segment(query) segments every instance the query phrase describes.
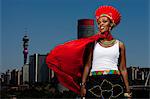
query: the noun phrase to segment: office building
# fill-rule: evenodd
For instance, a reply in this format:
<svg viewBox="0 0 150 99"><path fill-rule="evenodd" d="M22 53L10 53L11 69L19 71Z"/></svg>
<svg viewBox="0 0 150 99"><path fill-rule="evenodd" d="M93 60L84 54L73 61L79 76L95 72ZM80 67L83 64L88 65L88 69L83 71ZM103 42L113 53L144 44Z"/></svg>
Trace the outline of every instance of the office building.
<svg viewBox="0 0 150 99"><path fill-rule="evenodd" d="M29 82L29 64L24 64L23 67L23 82L24 84Z"/></svg>
<svg viewBox="0 0 150 99"><path fill-rule="evenodd" d="M52 75L52 73L46 64L45 60L46 56L47 55L42 55L35 53L37 54L31 55L29 57L29 81L30 83L43 82L49 82Z"/></svg>

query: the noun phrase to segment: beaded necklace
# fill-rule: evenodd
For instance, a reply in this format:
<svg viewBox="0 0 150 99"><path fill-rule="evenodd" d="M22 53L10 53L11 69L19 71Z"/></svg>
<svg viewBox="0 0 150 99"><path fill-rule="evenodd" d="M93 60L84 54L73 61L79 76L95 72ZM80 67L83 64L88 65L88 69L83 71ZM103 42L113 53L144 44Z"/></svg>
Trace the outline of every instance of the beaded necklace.
<svg viewBox="0 0 150 99"><path fill-rule="evenodd" d="M101 46L106 47L110 47L114 45L116 41L116 39L115 39L108 41L104 41L100 40L99 43Z"/></svg>

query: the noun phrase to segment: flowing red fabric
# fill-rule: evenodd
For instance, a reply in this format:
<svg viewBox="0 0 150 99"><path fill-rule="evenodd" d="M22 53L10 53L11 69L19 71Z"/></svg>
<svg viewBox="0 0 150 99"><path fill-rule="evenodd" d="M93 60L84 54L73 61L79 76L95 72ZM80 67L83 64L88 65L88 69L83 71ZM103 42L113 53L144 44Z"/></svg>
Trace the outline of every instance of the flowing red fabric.
<svg viewBox="0 0 150 99"><path fill-rule="evenodd" d="M67 42L63 44L57 46L52 50L50 52L47 56L46 58L46 62L49 68L53 70L55 73L59 82L64 86L69 89L78 94L80 94L80 88L79 83L77 83L78 78L82 79L81 78L83 71L83 65L84 67L83 60L83 56L86 46L90 43L92 43L96 41L100 38L108 38L110 41L112 38L112 37L110 33L100 34L99 33L95 35L90 37L84 38L79 39Z"/></svg>

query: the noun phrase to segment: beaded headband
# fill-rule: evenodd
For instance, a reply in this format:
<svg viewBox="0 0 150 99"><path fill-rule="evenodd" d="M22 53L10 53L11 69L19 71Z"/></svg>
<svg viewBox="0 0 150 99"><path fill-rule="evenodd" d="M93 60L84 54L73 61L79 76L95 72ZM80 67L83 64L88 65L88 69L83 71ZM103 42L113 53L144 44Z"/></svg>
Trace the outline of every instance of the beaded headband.
<svg viewBox="0 0 150 99"><path fill-rule="evenodd" d="M121 19L121 15L117 9L111 6L101 6L97 9L96 9L95 13L96 19L97 21L100 17L104 16L108 17L112 22L114 27L115 26L118 25Z"/></svg>

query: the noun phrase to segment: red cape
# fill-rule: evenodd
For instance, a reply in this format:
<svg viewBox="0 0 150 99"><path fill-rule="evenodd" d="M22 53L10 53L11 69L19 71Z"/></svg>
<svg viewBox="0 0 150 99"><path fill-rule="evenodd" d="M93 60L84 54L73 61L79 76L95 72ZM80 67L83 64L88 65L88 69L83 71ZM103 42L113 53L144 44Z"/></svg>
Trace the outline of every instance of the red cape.
<svg viewBox="0 0 150 99"><path fill-rule="evenodd" d="M59 82L67 88L71 90L76 93L80 94L80 87L78 82L79 78L81 82L81 76L83 72L83 65L84 67L83 60L83 55L86 47L89 43L93 43L99 39L100 37L104 38L98 34L95 35L90 37L89 37L71 41L65 43L57 46L52 50L50 52L46 58L46 62L49 68L53 70L55 73Z"/></svg>

